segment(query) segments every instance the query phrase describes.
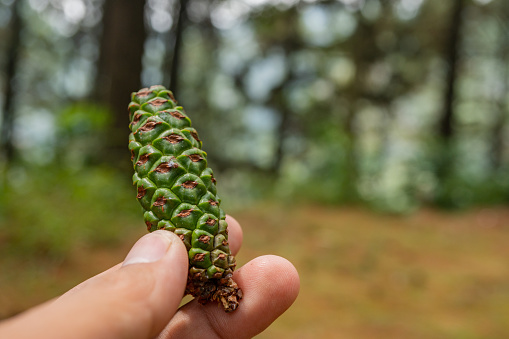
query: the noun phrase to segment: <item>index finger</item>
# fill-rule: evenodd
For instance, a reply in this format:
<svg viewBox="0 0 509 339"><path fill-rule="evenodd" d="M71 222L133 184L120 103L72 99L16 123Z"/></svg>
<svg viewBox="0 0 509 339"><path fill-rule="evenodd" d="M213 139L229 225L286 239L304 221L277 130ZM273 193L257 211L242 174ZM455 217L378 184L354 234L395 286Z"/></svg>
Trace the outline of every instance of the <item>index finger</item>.
<svg viewBox="0 0 509 339"><path fill-rule="evenodd" d="M244 294L238 309L231 313L226 313L216 304L201 305L196 302L191 302L182 307L174 316L167 327L163 331L158 338L233 338L238 339L251 338L264 330L275 320L290 307L297 297L300 285L298 273L293 265L286 259L276 256L264 256L253 259L234 273L234 279L242 289Z"/></svg>
<svg viewBox="0 0 509 339"><path fill-rule="evenodd" d="M243 233L240 225L237 220L236 220L232 217L228 215L226 217L226 221L228 225L228 239L230 250L233 255L236 255L239 251L242 243L243 237Z"/></svg>

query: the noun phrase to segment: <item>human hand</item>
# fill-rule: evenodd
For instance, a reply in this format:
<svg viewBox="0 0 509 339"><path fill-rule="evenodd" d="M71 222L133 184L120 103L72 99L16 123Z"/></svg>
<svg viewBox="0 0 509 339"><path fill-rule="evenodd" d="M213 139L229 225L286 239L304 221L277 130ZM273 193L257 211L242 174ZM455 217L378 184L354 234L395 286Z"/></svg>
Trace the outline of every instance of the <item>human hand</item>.
<svg viewBox="0 0 509 339"><path fill-rule="evenodd" d="M195 300L178 309L185 288L188 266L187 252L181 240L171 232L156 231L141 238L133 247L123 262L77 286L59 298L45 303L15 317L0 323L0 338L106 338L110 339L137 338L250 338L263 331L293 303L299 292L299 276L293 265L285 259L275 256L262 256L254 259L235 272L234 279L244 292L238 310L227 314L216 304L199 305ZM242 241L242 232L238 223L228 216L230 250L237 254Z"/></svg>

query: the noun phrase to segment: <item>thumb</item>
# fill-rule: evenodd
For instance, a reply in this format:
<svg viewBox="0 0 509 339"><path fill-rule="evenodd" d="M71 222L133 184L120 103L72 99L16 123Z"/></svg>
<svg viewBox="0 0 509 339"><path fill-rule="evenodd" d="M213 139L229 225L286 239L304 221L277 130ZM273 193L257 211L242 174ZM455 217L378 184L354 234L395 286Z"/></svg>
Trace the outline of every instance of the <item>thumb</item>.
<svg viewBox="0 0 509 339"><path fill-rule="evenodd" d="M61 338L152 338L160 332L175 314L184 293L187 278L188 264L187 252L181 240L169 231L156 231L141 238L133 247L119 269L108 271L91 279L74 292L49 304L41 306L13 320L11 326L13 338L36 337ZM6 334L0 326L0 336Z"/></svg>

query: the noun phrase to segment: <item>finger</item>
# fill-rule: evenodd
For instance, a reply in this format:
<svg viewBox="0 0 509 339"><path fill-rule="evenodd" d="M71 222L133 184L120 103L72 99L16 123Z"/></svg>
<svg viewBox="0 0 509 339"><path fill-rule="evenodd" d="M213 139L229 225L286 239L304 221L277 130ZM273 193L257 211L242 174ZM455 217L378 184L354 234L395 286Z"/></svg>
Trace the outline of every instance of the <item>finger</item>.
<svg viewBox="0 0 509 339"><path fill-rule="evenodd" d="M116 271L122 266L122 262L92 277L77 285L59 297L57 300L68 297L68 296L73 294L82 289L94 281L100 279L105 275L111 274L111 273Z"/></svg>
<svg viewBox="0 0 509 339"><path fill-rule="evenodd" d="M141 238L130 251L120 268L98 276L74 293L49 304L40 307L9 322L6 327L0 329L0 337L13 338L31 338L35 337L54 338L152 338L160 332L176 312L184 292L187 278L188 262L187 252L181 240L171 232L156 231Z"/></svg>
<svg viewBox="0 0 509 339"><path fill-rule="evenodd" d="M237 220L230 216L226 214L226 220L228 224L228 237L230 249L233 255L236 255L240 249L242 243L243 237L243 232L241 227ZM76 286L62 295L59 299L64 298L80 290L95 280L98 279L104 275L117 270L120 268L122 263L120 263L103 272L102 272L95 276L90 278Z"/></svg>
<svg viewBox="0 0 509 339"><path fill-rule="evenodd" d="M228 226L228 239L230 250L234 256L235 255L239 252L242 243L243 237L243 233L240 225L237 220L236 220L232 217L228 215L227 214L226 219Z"/></svg>
<svg viewBox="0 0 509 339"><path fill-rule="evenodd" d="M244 295L237 310L231 313L225 313L218 305L210 304L204 306L197 303L190 303L179 310L159 338L182 338L186 337L199 338L233 338L238 339L251 338L265 329L291 305L297 297L300 285L298 274L293 265L285 259L277 256L261 256L249 262L235 273L234 279L243 291Z"/></svg>

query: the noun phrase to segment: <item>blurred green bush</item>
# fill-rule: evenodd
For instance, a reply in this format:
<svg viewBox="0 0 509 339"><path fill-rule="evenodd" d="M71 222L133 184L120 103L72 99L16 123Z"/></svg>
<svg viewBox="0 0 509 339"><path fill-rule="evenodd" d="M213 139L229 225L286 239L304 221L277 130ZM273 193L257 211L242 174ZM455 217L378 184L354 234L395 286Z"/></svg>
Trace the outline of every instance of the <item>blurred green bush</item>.
<svg viewBox="0 0 509 339"><path fill-rule="evenodd" d="M110 169L100 167L84 168L77 170L62 169L54 166L36 168L12 167L4 175L3 189L0 195L1 208L0 213L0 251L16 257L32 257L41 256L53 258L63 258L73 246L86 245L103 245L117 242L122 238L119 234L133 229L142 223L138 207L128 176L122 176Z"/></svg>

